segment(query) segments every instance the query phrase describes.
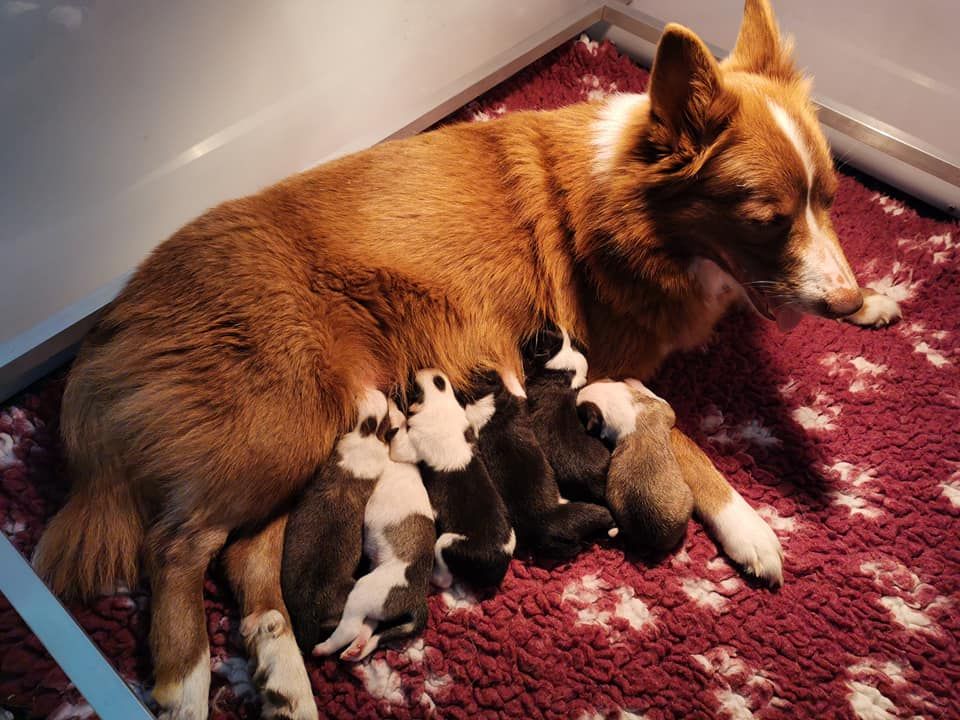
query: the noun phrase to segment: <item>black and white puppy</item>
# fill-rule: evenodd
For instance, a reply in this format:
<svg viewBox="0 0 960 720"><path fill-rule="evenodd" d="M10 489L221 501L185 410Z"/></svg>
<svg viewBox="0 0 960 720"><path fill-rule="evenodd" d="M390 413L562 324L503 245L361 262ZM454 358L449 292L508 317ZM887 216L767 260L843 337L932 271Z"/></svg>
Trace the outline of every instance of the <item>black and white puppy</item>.
<svg viewBox="0 0 960 720"><path fill-rule="evenodd" d="M606 508L596 504L565 501L560 495L552 466L547 460L535 434L526 399L510 393L499 374L493 371L477 375L470 396L462 399L477 398L465 405L466 413L478 434L480 454L494 484L506 505L521 548L552 559L566 559L576 554L587 540L608 533L614 526L613 518Z"/></svg>
<svg viewBox="0 0 960 720"><path fill-rule="evenodd" d="M498 586L505 575L516 544L516 537L505 506L482 461L477 446L477 435L447 377L439 370L427 369L418 372L408 391L407 448L391 447L391 456L398 461L416 461L436 518L437 541L435 555L434 584L448 588L454 576L478 587Z"/></svg>
<svg viewBox="0 0 960 720"><path fill-rule="evenodd" d="M281 576L282 593L290 615L295 638L302 649L309 650L336 627L349 594L354 585L354 575L362 557L363 525L365 507L388 460L386 437L389 425L387 399L380 391L370 390L358 401L358 421L353 430L342 437L330 457L316 472L301 499L290 513L285 531Z"/></svg>
<svg viewBox="0 0 960 720"><path fill-rule="evenodd" d="M562 496L570 500L579 500L603 504L605 500L606 479L610 460L610 451L600 440L587 434L577 408L576 393L586 382L588 365L586 357L573 343L566 330L552 326L544 328L525 345L523 350L527 397L534 433L555 474L556 481Z"/></svg>

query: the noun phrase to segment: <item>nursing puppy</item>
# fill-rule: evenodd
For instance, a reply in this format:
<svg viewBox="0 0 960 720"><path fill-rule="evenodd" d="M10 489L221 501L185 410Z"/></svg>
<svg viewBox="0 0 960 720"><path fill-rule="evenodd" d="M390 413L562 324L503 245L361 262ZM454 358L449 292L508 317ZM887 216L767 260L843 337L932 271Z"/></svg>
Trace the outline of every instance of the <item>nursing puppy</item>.
<svg viewBox="0 0 960 720"><path fill-rule="evenodd" d="M280 591L283 510L355 423L356 397L366 388L402 384L417 367L441 367L458 386L477 365L522 373L518 347L549 319L589 346L592 375L649 378L669 353L702 344L726 310L746 293L760 314L789 328L800 312L875 326L900 316L895 301L859 289L832 225L829 210L839 183L804 80L781 37L767 0L747 0L740 32L731 55L719 63L692 30L668 24L659 43L646 94L626 94L546 112L514 112L492 123L462 123L371 148L300 173L248 197L224 203L186 225L153 251L102 315L77 355L64 389L60 429L73 484L67 503L48 525L33 556L37 572L62 596L87 598L139 580L142 557L151 582L151 648L156 678L153 697L171 716L205 718L209 699L210 659L201 594L205 569L228 541L225 564L246 621L286 612ZM716 470L689 476L699 513L724 531L731 558L756 558L765 525ZM281 675L270 693L304 699L297 716L317 717L303 669L294 688ZM674 429L674 447L712 468L704 453ZM296 648L290 629L270 624L273 629ZM257 658L260 676L278 671Z"/></svg>
<svg viewBox="0 0 960 720"><path fill-rule="evenodd" d="M473 384L474 393L480 397L464 408L479 436L479 448L483 463L507 508L521 548L551 559L566 559L576 554L587 540L605 534L613 528L613 520L608 510L600 505L578 502L568 502L560 496L553 470L538 442L525 398L516 396L508 390L498 373L490 372L477 377Z"/></svg>
<svg viewBox="0 0 960 720"><path fill-rule="evenodd" d="M433 564L436 538L430 502L415 465L386 458L363 514L363 549L371 564L370 571L358 579L347 597L340 622L328 639L313 648L313 655L328 655L349 644L340 657L345 660L358 661L373 652L379 643L402 638L418 632L425 626L428 613L426 601ZM393 443L403 443L405 431L402 414L393 406L390 411L391 425L388 435ZM378 632L378 623L391 622L390 626ZM326 507L326 513L335 512L336 508ZM388 451L383 443L383 456Z"/></svg>
<svg viewBox="0 0 960 720"><path fill-rule="evenodd" d="M329 460L318 469L303 495L289 515L285 531L281 578L283 597L289 611L295 637L301 649L308 650L333 630L339 621L348 596L354 585L354 576L361 559L363 543L364 512L378 479L389 461L386 437L390 422L386 396L379 391L371 390L359 401L357 425L341 438Z"/></svg>
<svg viewBox="0 0 960 720"><path fill-rule="evenodd" d="M483 463L477 445L477 434L446 375L436 369L418 371L408 392L407 447L402 449L399 442L392 451L398 459L416 460L436 518L437 539L435 557L434 583L440 587L449 587L454 576L478 587L499 586L507 570L517 542L506 508Z"/></svg>
<svg viewBox="0 0 960 720"><path fill-rule="evenodd" d="M589 433L607 442L614 448L609 468L606 489L607 502L618 524L619 535L630 549L636 552L656 555L674 548L683 537L693 510L693 497L684 479L671 445L670 433L675 423L674 412L667 403L637 381L617 382L603 380L589 384L578 392L577 403Z"/></svg>
<svg viewBox="0 0 960 720"><path fill-rule="evenodd" d="M531 423L538 442L553 469L561 494L567 499L606 503L605 489L611 452L600 440L587 434L578 413L576 391L586 383L588 368L586 357L572 342L566 330L552 326L543 327L523 348L526 389Z"/></svg>

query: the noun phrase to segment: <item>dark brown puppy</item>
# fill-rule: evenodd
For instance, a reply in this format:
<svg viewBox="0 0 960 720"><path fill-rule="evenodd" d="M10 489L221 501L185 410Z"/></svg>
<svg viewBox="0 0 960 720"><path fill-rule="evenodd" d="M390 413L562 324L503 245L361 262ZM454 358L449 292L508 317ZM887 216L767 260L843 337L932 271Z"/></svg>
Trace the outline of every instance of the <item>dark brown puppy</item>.
<svg viewBox="0 0 960 720"><path fill-rule="evenodd" d="M656 555L674 548L683 537L693 510L693 496L685 480L671 444L671 430L676 422L674 412L667 403L636 381L621 382L599 381L584 387L578 394L578 403L587 419L587 429L613 446L606 490L607 502L617 522L619 533L628 548L639 553Z"/></svg>
<svg viewBox="0 0 960 720"><path fill-rule="evenodd" d="M566 331L553 325L548 325L541 329L523 348L524 365L530 421L537 440L552 468L561 494L565 499L605 504L605 491L610 451L600 440L587 434L578 413L575 393L586 381L588 370L586 357Z"/></svg>
<svg viewBox="0 0 960 720"><path fill-rule="evenodd" d="M614 525L612 516L606 508L596 504L568 501L561 497L553 471L537 439L525 398L517 396L508 391L498 374L490 371L479 376L473 386L479 398L466 406L466 412L478 433L481 458L507 508L517 536L518 547L549 559L566 559L576 554L588 540L605 535ZM581 436L589 440L585 433L581 428Z"/></svg>
<svg viewBox="0 0 960 720"><path fill-rule="evenodd" d="M298 645L308 651L332 632L339 622L347 598L354 585L354 576L362 556L364 510L387 461L386 435L389 424L386 399L381 392L371 392L360 401L358 421L354 429L339 440L333 454L316 472L310 484L289 515L285 531L281 581L283 594Z"/></svg>

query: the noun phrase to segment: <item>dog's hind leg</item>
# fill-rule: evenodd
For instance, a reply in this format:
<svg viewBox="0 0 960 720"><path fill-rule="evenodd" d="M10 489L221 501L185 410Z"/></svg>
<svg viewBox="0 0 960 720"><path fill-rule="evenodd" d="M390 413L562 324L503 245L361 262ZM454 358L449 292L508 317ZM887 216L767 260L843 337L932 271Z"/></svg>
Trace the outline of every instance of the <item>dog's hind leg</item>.
<svg viewBox="0 0 960 720"><path fill-rule="evenodd" d="M254 679L263 699L262 718L289 718L293 720L316 720L318 712L303 660L293 635L288 613L281 594L280 572L286 516L280 516L255 534L233 540L224 552L224 561L228 578L240 604L243 618L241 630L248 652L256 664Z"/></svg>
<svg viewBox="0 0 960 720"><path fill-rule="evenodd" d="M152 527L147 537L147 557L152 595L152 611L150 641L154 659L155 686L152 695L162 709L160 717L166 720L205 720L209 710L210 660L202 592L204 575L210 560L226 540L227 531L217 528L192 527L190 520L182 521L171 519Z"/></svg>
<svg viewBox="0 0 960 720"><path fill-rule="evenodd" d="M694 499L694 510L726 554L746 571L773 586L780 586L783 581L783 554L780 543L773 531L759 515L728 482L698 446L675 427L671 432L671 444L684 480L690 488Z"/></svg>

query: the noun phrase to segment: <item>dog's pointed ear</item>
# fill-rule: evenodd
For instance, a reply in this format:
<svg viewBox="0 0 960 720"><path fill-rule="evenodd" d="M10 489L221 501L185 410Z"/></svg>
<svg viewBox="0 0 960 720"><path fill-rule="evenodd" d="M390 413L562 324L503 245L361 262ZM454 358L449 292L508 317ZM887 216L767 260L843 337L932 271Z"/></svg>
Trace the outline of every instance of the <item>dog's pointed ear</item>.
<svg viewBox="0 0 960 720"><path fill-rule="evenodd" d="M651 120L667 132L659 138L661 144L673 152L696 151L711 143L732 109L730 103L720 101L732 98L723 89L719 67L711 52L695 33L681 25L669 24L661 37L651 73L649 88Z"/></svg>
<svg viewBox="0 0 960 720"><path fill-rule="evenodd" d="M742 22L734 48L730 55L724 62L724 67L734 70L761 74L787 81L799 79L800 75L791 57L792 42L783 42L769 0L746 0Z"/></svg>

